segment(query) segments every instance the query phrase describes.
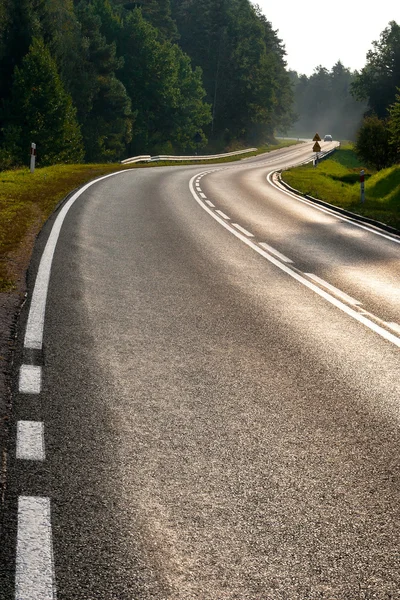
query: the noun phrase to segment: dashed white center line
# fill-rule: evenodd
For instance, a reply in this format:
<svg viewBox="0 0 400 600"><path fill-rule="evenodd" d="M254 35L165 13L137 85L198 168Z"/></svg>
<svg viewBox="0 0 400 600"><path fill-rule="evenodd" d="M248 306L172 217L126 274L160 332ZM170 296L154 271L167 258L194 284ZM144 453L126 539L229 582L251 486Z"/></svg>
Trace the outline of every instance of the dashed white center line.
<svg viewBox="0 0 400 600"><path fill-rule="evenodd" d="M267 252L252 240L238 231L236 227L234 228L217 214L218 211L212 211L196 194L193 184L194 178L189 182L189 187L194 199L209 215L220 223L223 227L229 231L244 243L288 275L323 298L331 304L355 320L364 325L394 345L400 348L400 337L391 333L370 319L361 314L359 309L357 311L344 303L308 279L302 274L283 262L279 260Z"/></svg>
<svg viewBox="0 0 400 600"><path fill-rule="evenodd" d="M17 424L17 433L16 458L22 460L45 461L44 431L44 425L42 422L26 421L19 421Z"/></svg>
<svg viewBox="0 0 400 600"><path fill-rule="evenodd" d="M207 197L204 193L200 192L199 193L200 197L204 198L203 199L207 198Z"/></svg>
<svg viewBox="0 0 400 600"><path fill-rule="evenodd" d="M56 595L52 541L50 503L50 499L42 497L31 497L21 496L18 500L18 522L15 587L15 600L56 600Z"/></svg>
<svg viewBox="0 0 400 600"><path fill-rule="evenodd" d="M206 204L211 207L214 208L215 208L215 206L210 200L206 200Z"/></svg>
<svg viewBox="0 0 400 600"><path fill-rule="evenodd" d="M228 216L220 210L216 210L215 212L217 213L223 218L227 220L230 220L230 217Z"/></svg>
<svg viewBox="0 0 400 600"><path fill-rule="evenodd" d="M266 250L273 254L279 258L284 262L285 262L292 265L293 261L266 243L264 242L260 242L259 245Z"/></svg>
<svg viewBox="0 0 400 600"><path fill-rule="evenodd" d="M232 223L233 226L240 231L245 235L249 237L254 237L254 235L244 228L238 224Z"/></svg>
<svg viewBox="0 0 400 600"><path fill-rule="evenodd" d="M39 394L41 390L41 381L42 375L41 373L42 369L40 366L26 365L22 365L20 369L19 384L19 392L29 394Z"/></svg>
<svg viewBox="0 0 400 600"><path fill-rule="evenodd" d="M337 288L315 275L310 273L305 273L306 276L320 284L322 286L329 290L344 301L349 304L355 306L360 306L361 303Z"/></svg>

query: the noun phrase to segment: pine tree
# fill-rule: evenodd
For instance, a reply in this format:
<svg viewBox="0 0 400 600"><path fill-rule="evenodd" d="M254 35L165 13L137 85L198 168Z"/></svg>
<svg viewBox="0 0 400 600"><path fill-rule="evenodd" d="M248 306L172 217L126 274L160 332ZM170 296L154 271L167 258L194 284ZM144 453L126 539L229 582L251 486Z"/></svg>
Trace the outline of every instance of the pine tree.
<svg viewBox="0 0 400 600"><path fill-rule="evenodd" d="M43 41L38 38L34 38L28 53L23 59L20 67L16 67L14 74L10 102L6 111L8 124L5 129L5 147L11 152L18 162L26 165L29 154L30 142L36 142L38 150L38 162L42 165L82 161L83 155L82 137L76 118L76 111L73 106L71 97L66 93L58 73L56 65Z"/></svg>
<svg viewBox="0 0 400 600"><path fill-rule="evenodd" d="M124 21L123 28L119 41L119 53L124 56L124 66L121 71L120 75L132 101L132 107L136 114L133 135L133 141L130 148L132 153L155 152L165 153L173 148L183 150L193 147L191 138L210 120L209 107L203 103L204 91L199 70L192 70L189 58L176 46L166 41L162 43L158 39L157 30L144 19L140 9L134 9ZM188 133L183 133L184 127Z"/></svg>
<svg viewBox="0 0 400 600"><path fill-rule="evenodd" d="M78 118L82 128L86 153L86 159L90 161L109 161L121 159L125 152L125 148L131 139L133 116L131 110L131 101L123 84L115 73L120 71L124 62L117 54L115 42L108 43L105 36L101 33L102 23L100 15L96 11L96 6L82 1L75 9L81 28L80 60L76 66L75 76L71 84L71 91L74 102L78 110Z"/></svg>
<svg viewBox="0 0 400 600"><path fill-rule="evenodd" d="M184 51L189 54L195 66L200 66L204 74L204 83L207 93L207 101L212 103L212 121L210 134L214 139L223 138L225 143L239 139L245 142L256 143L265 141L272 136L275 128L291 123L292 90L288 74L285 70L284 49L269 23L258 8L252 6L249 0L172 0L172 15L176 19L181 36L179 43Z"/></svg>

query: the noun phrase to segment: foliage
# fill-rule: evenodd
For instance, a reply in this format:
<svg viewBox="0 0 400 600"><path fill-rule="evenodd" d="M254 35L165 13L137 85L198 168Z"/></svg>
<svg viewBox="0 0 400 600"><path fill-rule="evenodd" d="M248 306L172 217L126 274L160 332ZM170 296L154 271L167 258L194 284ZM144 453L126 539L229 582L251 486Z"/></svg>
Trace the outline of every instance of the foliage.
<svg viewBox="0 0 400 600"><path fill-rule="evenodd" d="M393 153L395 160L400 161L400 88L398 88L399 92L396 96L396 100L389 108L389 142L392 148Z"/></svg>
<svg viewBox="0 0 400 600"><path fill-rule="evenodd" d="M352 89L356 98L368 101L368 106L371 114L375 114L380 118L386 118L388 108L395 100L397 87L400 86L400 27L395 21L391 21L381 34L379 40L372 42L373 49L367 53L367 62L365 66L357 76L352 85Z"/></svg>
<svg viewBox="0 0 400 600"><path fill-rule="evenodd" d="M300 131L302 136L306 133L310 138L317 130L322 136L326 133L332 134L335 139L355 139L356 132L366 108L366 102L355 100L351 93L351 87L357 75L346 68L339 60L330 71L319 65L310 77L299 75L295 72L290 73L294 89L295 101L294 110L298 117L297 121L292 131L293 135Z"/></svg>
<svg viewBox="0 0 400 600"><path fill-rule="evenodd" d="M56 64L42 40L35 38L29 50L28 54L24 57L20 68L16 67L13 80L10 102L6 111L8 124L4 131L5 146L21 164L26 162L29 154L30 143L35 142L40 149L39 160L42 165L60 162L80 162L83 157L82 137L76 117L76 110L72 104L72 99L65 91L57 71Z"/></svg>
<svg viewBox="0 0 400 600"><path fill-rule="evenodd" d="M71 92L77 107L79 120L82 125L87 160L100 162L109 160L114 161L123 157L126 145L131 140L133 116L131 108L131 100L122 82L117 78L116 73L122 68L123 59L118 57L115 42L108 43L105 36L101 32L102 21L96 10L98 3L90 4L81 1L76 8L76 14L79 20L81 30L80 51L80 59L76 66L75 77L70 83Z"/></svg>
<svg viewBox="0 0 400 600"><path fill-rule="evenodd" d="M273 139L275 130L286 130L293 120L292 101L293 95L290 77L286 69L284 46L266 16L248 0L53 0L0 0L0 168L20 162L22 156L21 137L26 129L13 108L16 81L25 100L29 97L30 90L22 90L21 68L34 40L41 40L55 65L61 86L67 98L72 98L71 123L78 121L87 161L116 161L131 153L194 152L210 142L212 146L259 145ZM38 151L42 159L53 160L38 144ZM60 120L65 110L60 103Z"/></svg>
<svg viewBox="0 0 400 600"><path fill-rule="evenodd" d="M206 99L212 106L212 121L208 133L213 139L223 136L228 144L233 138L253 143L265 142L276 128L289 122L292 96L289 78L285 68L283 47L269 23L258 8L253 6L246 0L176 0L172 0L172 13L177 22L180 35L180 45L191 57L194 65L201 67L204 74L204 84L207 94Z"/></svg>
<svg viewBox="0 0 400 600"><path fill-rule="evenodd" d="M194 136L211 118L209 108L202 100L205 94L202 85L200 69L192 70L189 58L176 46L166 41L160 42L156 30L143 17L139 9L135 9L124 21L118 44L119 51L124 55L125 61L120 75L131 98L136 111L134 139L130 147L131 153L141 152L143 148L151 148L156 152L166 153L168 147L182 151L191 150L195 147Z"/></svg>
<svg viewBox="0 0 400 600"><path fill-rule="evenodd" d="M373 41L373 49L368 52L366 65L358 75L352 85L352 91L355 97L367 101L369 109L357 135L357 152L370 164L380 169L390 166L400 159L400 98L397 93L400 85L400 27L395 21L391 21L381 34L380 41Z"/></svg>
<svg viewBox="0 0 400 600"><path fill-rule="evenodd" d="M387 122L375 116L371 116L365 118L357 134L357 138L355 148L357 155L369 165L379 170L389 166L393 163L393 153L389 141L390 136Z"/></svg>

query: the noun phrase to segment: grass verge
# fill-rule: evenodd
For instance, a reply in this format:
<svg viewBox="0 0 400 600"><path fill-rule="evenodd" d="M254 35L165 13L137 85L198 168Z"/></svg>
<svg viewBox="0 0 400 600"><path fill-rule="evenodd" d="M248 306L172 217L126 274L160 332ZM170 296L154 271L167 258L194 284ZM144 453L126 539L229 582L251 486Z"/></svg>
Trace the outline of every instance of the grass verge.
<svg viewBox="0 0 400 600"><path fill-rule="evenodd" d="M310 164L286 170L282 174L282 179L291 186L303 193L314 197L354 213L385 224L400 230L400 164L377 172L367 169L358 159L351 145L340 147L331 157L320 162L318 166L314 167ZM365 169L365 202L361 204L360 191L360 169Z"/></svg>
<svg viewBox="0 0 400 600"><path fill-rule="evenodd" d="M59 202L71 191L91 180L104 175L121 170L183 164L210 164L230 162L288 146L297 142L282 140L278 144L261 147L255 152L211 161L201 160L200 155L198 163L191 161L147 163L127 165L111 164L59 165L37 169L32 175L28 168L0 172L0 292L12 291L21 288L22 280L29 262L35 238L45 222Z"/></svg>

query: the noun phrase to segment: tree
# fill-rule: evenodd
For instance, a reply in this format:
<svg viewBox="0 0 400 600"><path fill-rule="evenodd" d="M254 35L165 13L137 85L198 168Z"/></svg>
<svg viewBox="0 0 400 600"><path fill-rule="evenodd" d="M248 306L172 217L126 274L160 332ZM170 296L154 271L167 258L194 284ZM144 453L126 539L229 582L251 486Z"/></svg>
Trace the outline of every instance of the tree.
<svg viewBox="0 0 400 600"><path fill-rule="evenodd" d="M331 72L319 65L310 77L299 75L295 72L290 75L294 85L294 94L295 98L294 111L298 116L295 128L299 135L306 136L313 135L316 131L330 133L337 139L355 139L357 131L366 109L366 103L356 100L351 93L351 86L356 76L339 61L333 66Z"/></svg>
<svg viewBox="0 0 400 600"><path fill-rule="evenodd" d="M352 91L355 97L360 100L367 100L370 114L374 113L380 118L386 118L388 108L395 100L397 87L400 86L400 27L395 21L391 21L388 27L381 33L380 40L372 42L373 49L367 53L367 64L357 76L355 81L352 86Z"/></svg>
<svg viewBox="0 0 400 600"><path fill-rule="evenodd" d="M108 161L121 159L125 151L125 147L131 141L133 116L131 109L131 101L123 84L116 76L116 72L120 71L124 63L123 59L117 56L115 41L108 43L105 37L101 32L102 22L100 17L96 12L96 5L81 1L75 9L81 28L79 55L80 59L76 66L73 80L69 82L70 90L78 112L78 119L81 124L87 160L92 161Z"/></svg>
<svg viewBox="0 0 400 600"><path fill-rule="evenodd" d="M124 56L124 64L120 75L131 99L135 118L132 142L130 146L130 152L163 152L172 148L183 150L193 148L192 136L210 121L209 107L203 103L204 91L202 86L200 69L192 70L189 58L176 46L167 41L159 42L156 28L144 19L140 9L135 9L124 19L122 31L118 41L118 52Z"/></svg>
<svg viewBox="0 0 400 600"><path fill-rule="evenodd" d="M5 20L1 25L3 32L3 53L0 59L0 98L4 101L8 99L10 94L12 79L15 67L20 64L23 57L28 53L33 37L41 35L38 15L38 11L41 4L41 0L8 0L7 4L2 6Z"/></svg>
<svg viewBox="0 0 400 600"><path fill-rule="evenodd" d="M179 36L175 21L171 18L171 9L170 0L141 0L140 5L144 18L149 21L158 33L158 38L162 41L176 42L178 40Z"/></svg>
<svg viewBox="0 0 400 600"><path fill-rule="evenodd" d="M393 154L398 162L400 159L400 88L398 88L399 93L396 96L396 101L390 106L389 111L388 130L389 128L389 142L392 148Z"/></svg>
<svg viewBox="0 0 400 600"><path fill-rule="evenodd" d="M375 115L365 118L362 125L358 131L355 148L357 155L365 162L378 170L388 167L393 163L393 154L389 142L389 131L386 122Z"/></svg>
<svg viewBox="0 0 400 600"><path fill-rule="evenodd" d="M210 134L215 139L224 139L225 143L235 140L240 140L245 143L262 143L272 136L275 128L287 126L291 121L292 90L289 77L285 69L285 50L272 27L258 7L253 7L248 0L172 0L172 15L176 19L181 37L179 42L183 50L189 54L195 66L200 66L203 71L207 102L212 103L212 122Z"/></svg>
<svg viewBox="0 0 400 600"><path fill-rule="evenodd" d="M14 75L10 102L6 111L8 124L5 129L5 145L20 163L25 163L29 154L30 142L36 142L38 149L38 159L42 165L58 163L78 162L83 159L82 137L76 117L76 110L73 106L71 97L66 93L58 73L56 65L43 41L38 38L34 38L28 53L23 59L20 67L16 67Z"/></svg>

